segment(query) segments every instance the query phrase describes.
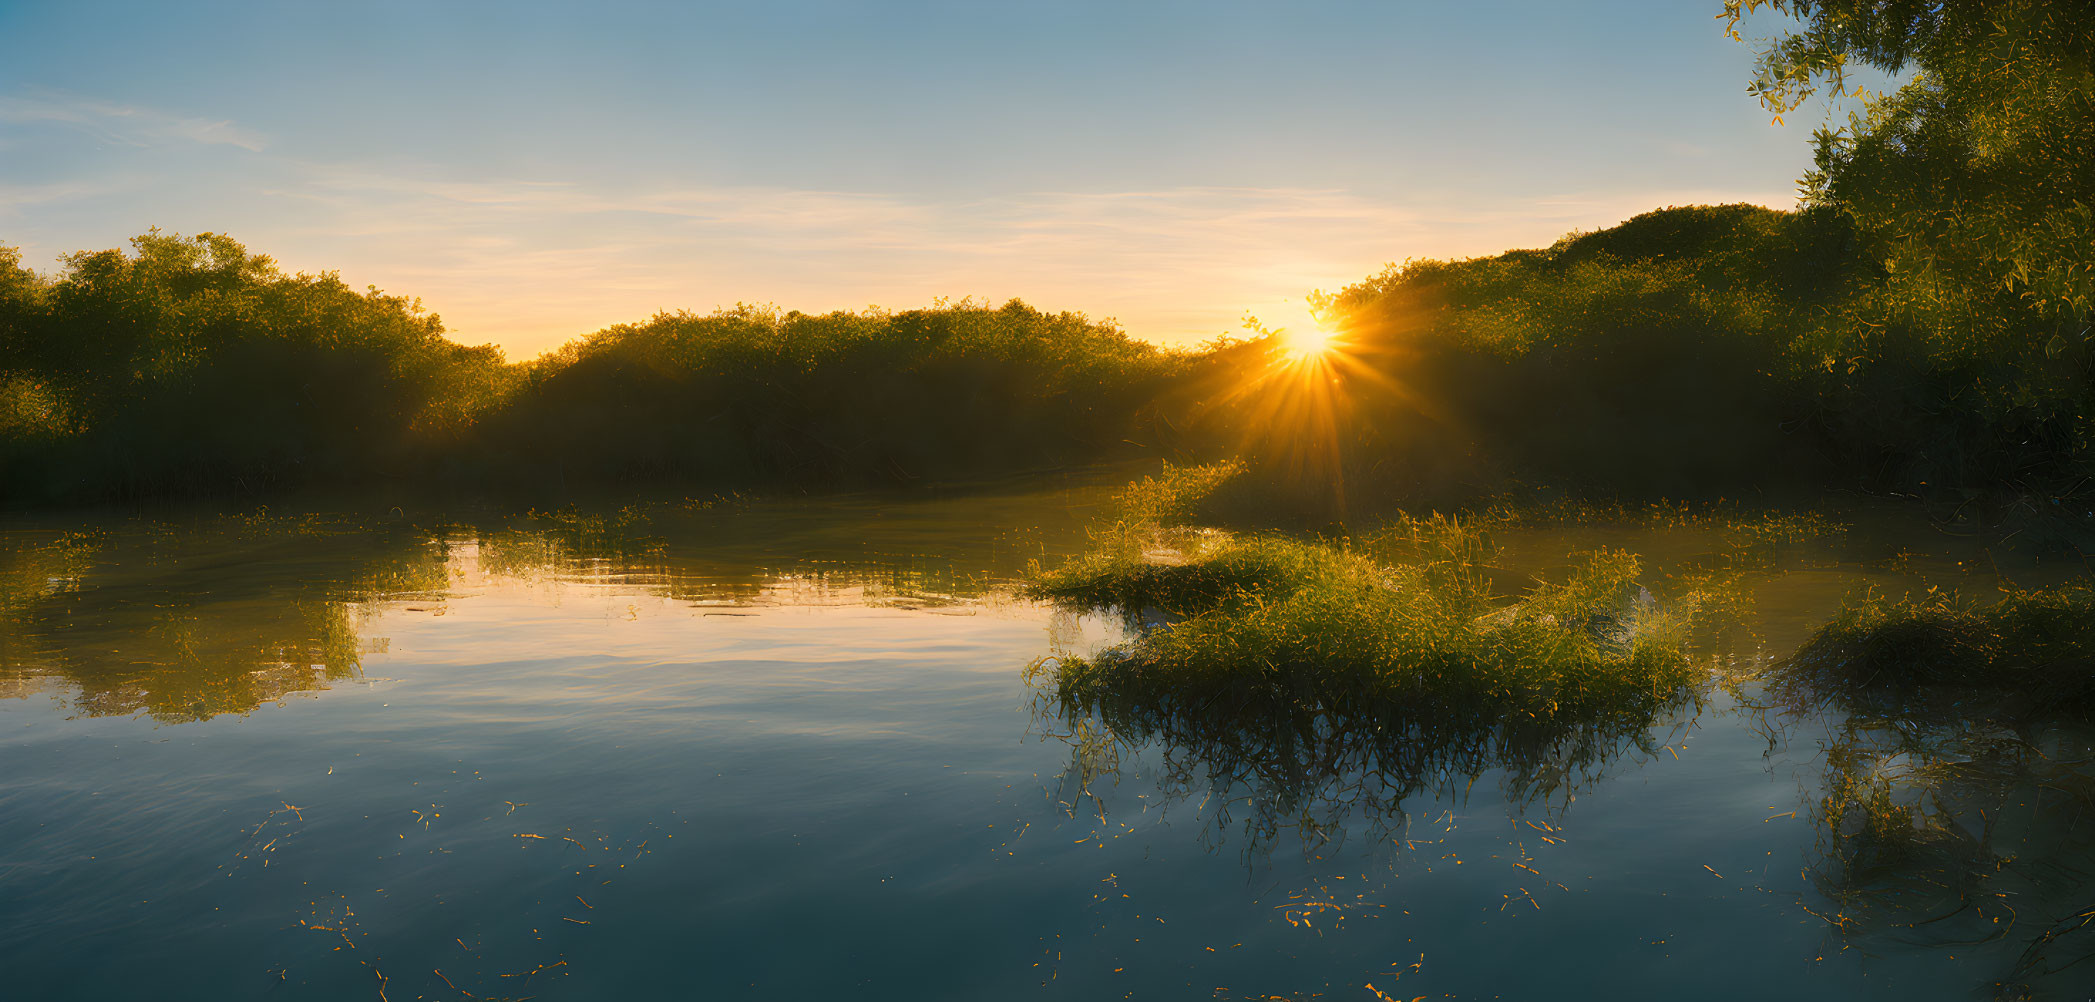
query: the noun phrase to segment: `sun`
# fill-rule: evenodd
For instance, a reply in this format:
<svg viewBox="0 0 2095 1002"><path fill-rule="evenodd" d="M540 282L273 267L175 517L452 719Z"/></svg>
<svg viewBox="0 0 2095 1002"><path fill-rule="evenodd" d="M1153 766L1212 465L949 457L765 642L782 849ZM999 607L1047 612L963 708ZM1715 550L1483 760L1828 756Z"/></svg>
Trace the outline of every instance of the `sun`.
<svg viewBox="0 0 2095 1002"><path fill-rule="evenodd" d="M1313 325L1304 324L1289 328L1281 332L1281 346L1290 358L1301 360L1321 356L1331 350L1333 333Z"/></svg>

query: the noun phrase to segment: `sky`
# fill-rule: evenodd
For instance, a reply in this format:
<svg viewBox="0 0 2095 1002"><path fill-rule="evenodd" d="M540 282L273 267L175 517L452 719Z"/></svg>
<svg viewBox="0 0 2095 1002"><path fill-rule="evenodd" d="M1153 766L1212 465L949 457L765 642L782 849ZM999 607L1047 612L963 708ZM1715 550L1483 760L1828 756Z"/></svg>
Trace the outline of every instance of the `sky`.
<svg viewBox="0 0 2095 1002"><path fill-rule="evenodd" d="M47 273L70 251L116 247L144 230L227 233L291 271L337 271L350 285L421 297L457 339L528 357L607 325L748 302L805 310L912 308L966 296L1114 319L1136 337L1176 344L1240 332L1247 313L1277 327L1302 322L1304 293L1337 289L1409 258L1467 257L1542 245L1664 205L1743 201L1789 208L1822 112L1777 125L1745 92L1754 51L1724 36L1718 0L1529 2L916 2L766 0L744 3L125 3L0 0L0 240Z"/></svg>

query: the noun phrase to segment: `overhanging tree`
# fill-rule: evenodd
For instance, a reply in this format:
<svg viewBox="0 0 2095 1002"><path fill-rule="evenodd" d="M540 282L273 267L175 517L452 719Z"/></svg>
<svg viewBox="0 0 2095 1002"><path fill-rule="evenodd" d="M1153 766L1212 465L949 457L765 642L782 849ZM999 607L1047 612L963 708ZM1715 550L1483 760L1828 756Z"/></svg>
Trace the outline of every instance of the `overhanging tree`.
<svg viewBox="0 0 2095 1002"><path fill-rule="evenodd" d="M2095 4L2085 0L1995 0L1945 3L1914 0L1728 0L1721 18L1735 39L1743 17L1763 9L1790 17L1796 26L1763 47L1749 92L1779 118L1821 93L1864 97L1864 108L1842 128L1817 130L1816 169L1804 179L1806 201L1840 207L1875 241L1892 284L1914 305L1962 311L1999 295L2054 322L2045 327L2081 335L2095 303ZM1862 66L1911 77L1893 93L1872 95L1849 89L1850 70ZM2047 353L2056 355L2065 345L2050 340Z"/></svg>

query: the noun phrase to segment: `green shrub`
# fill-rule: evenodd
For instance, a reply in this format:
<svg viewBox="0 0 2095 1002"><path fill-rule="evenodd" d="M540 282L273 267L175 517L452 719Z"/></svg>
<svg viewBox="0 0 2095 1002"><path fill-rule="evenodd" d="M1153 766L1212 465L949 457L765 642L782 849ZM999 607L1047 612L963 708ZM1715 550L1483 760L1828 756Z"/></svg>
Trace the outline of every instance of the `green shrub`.
<svg viewBox="0 0 2095 1002"><path fill-rule="evenodd" d="M475 447L497 469L525 478L670 479L732 486L754 482L824 485L907 481L1094 459L1125 449L1141 413L1180 364L1177 358L1076 313L1046 314L1015 300L995 310L964 301L927 310L814 315L743 306L709 315L661 314L646 323L608 328L531 364L523 389L488 417Z"/></svg>
<svg viewBox="0 0 2095 1002"><path fill-rule="evenodd" d="M1993 606L1974 605L1956 594L1932 590L1922 597L1893 598L1871 591L1850 602L1830 622L1820 628L1780 671L1779 682L1790 692L1810 698L1854 702L1908 699L1924 687L1934 693L1957 692L1960 700L1990 694L2041 714L2095 710L2095 588L2083 582L2054 588L2010 590Z"/></svg>
<svg viewBox="0 0 2095 1002"><path fill-rule="evenodd" d="M1032 587L1034 596L1090 607L1114 607L1152 625L1127 644L1093 657L1063 655L1037 666L1061 694L1081 702L1104 694L1147 699L1274 698L1319 704L1360 699L1404 707L1404 713L1466 719L1636 714L1673 699L1698 678L1682 648L1695 599L1664 607L1635 583L1640 564L1625 552L1597 552L1567 578L1508 603L1493 595L1481 565L1489 547L1454 518L1408 521L1364 546L1209 533L1183 552L1104 548L1042 574Z"/></svg>
<svg viewBox="0 0 2095 1002"><path fill-rule="evenodd" d="M434 451L454 444L473 414L503 389L506 370L493 348L468 348L444 339L441 321L408 298L350 290L333 274L289 276L227 237L210 233L184 239L154 231L134 239L131 255L114 250L70 255L60 276L48 279L21 270L11 252L0 260L0 449L10 454L10 475L0 490L18 501L338 482L416 471Z"/></svg>
<svg viewBox="0 0 2095 1002"><path fill-rule="evenodd" d="M21 268L16 251L0 249L0 458L8 469L0 499L37 502L155 494L263 490L402 479L561 488L577 481L656 479L731 488L767 483L820 488L952 477L1093 460L1153 439L1154 403L1186 361L1076 313L1044 314L1016 300L994 309L967 301L907 312L807 314L741 306L707 315L662 314L645 323L613 326L525 364L507 364L496 349L447 341L441 321L410 298L349 290L335 274L290 275L221 234L184 238L150 231L122 250L75 253L49 278Z"/></svg>
<svg viewBox="0 0 2095 1002"><path fill-rule="evenodd" d="M1683 645L1705 597L1692 592L1661 602L1637 585L1638 561L1620 551L1593 554L1567 577L1509 599L1494 594L1487 568L1495 549L1473 521L1437 515L1403 519L1358 542L1309 540L1118 521L1093 551L1036 575L1030 594L1076 607L1117 609L1126 617L1133 639L1093 655L1067 651L1028 666L1026 677L1041 690L1043 732L1067 731L1076 777L1085 784L1124 747L1155 746L1162 757L1166 796L1222 795L1233 802L1201 820L1222 832L1240 825L1252 855L1269 849L1282 829L1295 829L1309 848L1343 836L1349 822L1363 822L1380 833L1402 816L1405 799L1424 790L1459 797L1484 773L1497 770L1508 799L1522 801L1574 791L1627 749L1658 750L1654 731L1674 712L1699 700L1705 675ZM1169 470L1161 482L1200 483L1210 476ZM1154 484L1130 494L1144 499L1159 493Z"/></svg>

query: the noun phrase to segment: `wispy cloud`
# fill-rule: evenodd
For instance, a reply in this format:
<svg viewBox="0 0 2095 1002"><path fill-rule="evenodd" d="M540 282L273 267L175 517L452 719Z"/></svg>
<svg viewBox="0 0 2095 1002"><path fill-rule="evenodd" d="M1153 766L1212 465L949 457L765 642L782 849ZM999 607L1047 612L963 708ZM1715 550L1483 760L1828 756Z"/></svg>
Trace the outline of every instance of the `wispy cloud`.
<svg viewBox="0 0 2095 1002"><path fill-rule="evenodd" d="M50 94L33 96L0 96L0 125L52 124L78 129L108 142L141 147L178 143L232 146L252 151L261 151L265 145L262 137L227 120L191 117L138 105L117 103L76 96Z"/></svg>
<svg viewBox="0 0 2095 1002"><path fill-rule="evenodd" d="M60 202L83 200L106 195L135 186L135 182L125 179L79 180L29 184L13 184L0 181L0 215L34 206Z"/></svg>

